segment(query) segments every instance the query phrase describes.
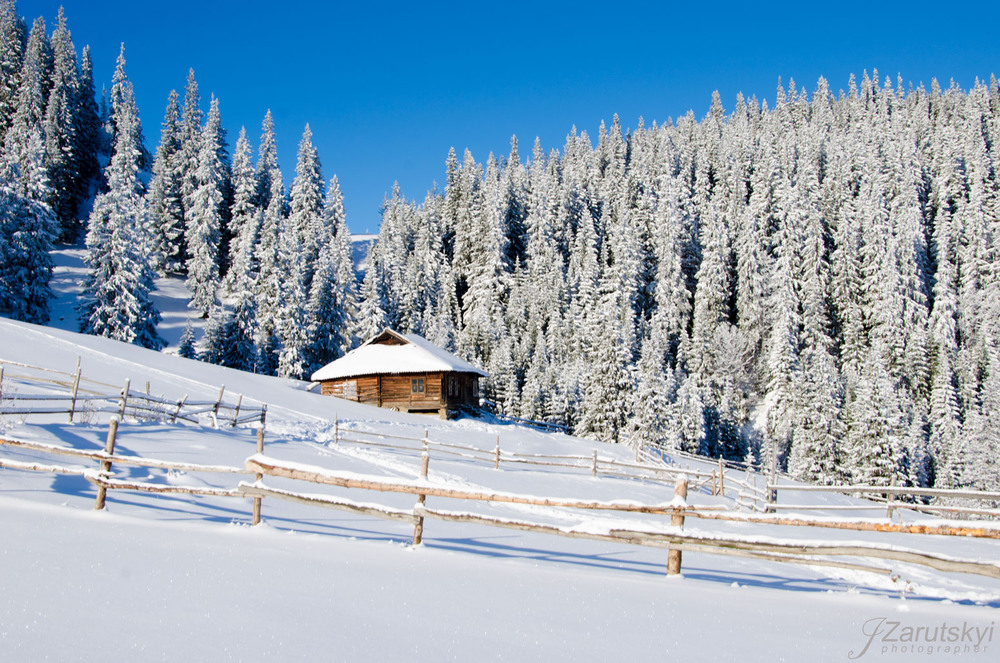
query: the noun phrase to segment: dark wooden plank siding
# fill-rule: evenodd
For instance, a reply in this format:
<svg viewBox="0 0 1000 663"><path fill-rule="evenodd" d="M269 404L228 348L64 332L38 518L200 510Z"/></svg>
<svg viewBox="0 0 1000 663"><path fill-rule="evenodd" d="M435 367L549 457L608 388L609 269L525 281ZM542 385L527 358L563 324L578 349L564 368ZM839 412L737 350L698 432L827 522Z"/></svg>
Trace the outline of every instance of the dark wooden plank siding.
<svg viewBox="0 0 1000 663"><path fill-rule="evenodd" d="M323 381L320 393L363 403L406 411L428 411L445 413L449 409L457 409L464 406L478 406L477 386L479 377L469 373L435 373L370 376ZM422 381L423 392L414 388L414 380Z"/></svg>

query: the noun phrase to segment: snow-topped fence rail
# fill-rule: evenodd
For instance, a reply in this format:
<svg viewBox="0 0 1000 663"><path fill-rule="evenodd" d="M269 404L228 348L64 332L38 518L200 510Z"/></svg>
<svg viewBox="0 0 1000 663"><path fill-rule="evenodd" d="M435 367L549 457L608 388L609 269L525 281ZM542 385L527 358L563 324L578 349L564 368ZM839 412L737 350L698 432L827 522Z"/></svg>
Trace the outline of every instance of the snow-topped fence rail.
<svg viewBox="0 0 1000 663"><path fill-rule="evenodd" d="M186 394L180 399L169 399L152 394L147 381L144 391L134 389L128 379L121 387L85 378L78 359L75 371L71 373L0 359L0 416L67 415L70 423L78 419L90 420L98 413L129 417L138 420L201 423L201 417L208 417L215 428L222 424L234 426L250 423L263 422L266 416L266 405L244 403L243 395L237 394L234 402L227 402L224 384L219 388L218 397L213 400L192 400Z"/></svg>
<svg viewBox="0 0 1000 663"><path fill-rule="evenodd" d="M425 451L419 478L402 479L343 472L316 466L278 460L259 453L247 459L245 467L258 475L256 482L240 482L238 489L248 497L280 499L414 523L414 543L422 541L425 518L552 534L561 536L666 548L676 552L689 550L714 554L747 556L775 561L845 568L888 574L890 569L828 559L832 556L875 558L925 565L938 570L975 574L1000 579L1000 563L953 557L904 547L866 542L841 542L786 539L683 531L685 517L718 520L878 532L948 535L1000 539L1000 525L965 526L940 523L894 523L883 520L845 520L783 517L772 514L752 514L727 511L721 506L696 506L686 503L686 480L681 476L674 501L647 505L630 501L599 501L558 497L546 497L462 487L429 481L427 472L428 456ZM671 516L671 524L650 523L646 528L630 522L628 528L612 518L585 518L578 526L563 526L491 516L474 512L433 509L426 505L427 497L576 510ZM334 496L275 489L264 484L263 477L277 477L334 487L415 495L418 499L412 511ZM668 573L680 572L679 554L668 561Z"/></svg>
<svg viewBox="0 0 1000 663"><path fill-rule="evenodd" d="M830 557L872 558L920 564L940 570L1000 578L1000 563L953 557L910 548L867 542L838 542L684 531L684 518L861 531L943 535L1000 539L1000 523L967 524L936 520L919 523L895 523L885 519L842 520L820 517L808 518L728 511L721 505L689 505L684 475L679 476L677 494L670 502L647 504L624 500L600 501L576 498L539 496L463 487L428 479L429 452L422 450L419 477L407 479L357 474L275 459L263 454L263 427L257 430L257 453L248 458L243 467L221 466L152 459L114 453L117 419L112 419L105 451L75 449L59 445L15 439L0 439L0 446L71 457L83 462L99 462L101 467L65 466L0 458L0 468L80 475L99 487L96 508L103 508L107 490L139 491L157 494L189 494L216 497L250 498L253 502L252 523L260 523L262 499L279 499L413 523L415 543L422 541L426 519L552 534L560 536L665 548L669 549L668 573L680 572L680 551L745 556L789 563L830 566L887 574L891 570ZM117 479L111 471L113 464L144 466L187 472L200 472L255 477L231 487L183 486ZM562 526L467 511L446 510L427 506L427 498L484 503L530 505L563 519L569 513L611 515L582 517L577 526ZM412 510L360 501L326 493L304 492L266 485L265 477L299 480L318 486L413 495L417 498ZM616 515L670 516L670 523L622 521Z"/></svg>
<svg viewBox="0 0 1000 663"><path fill-rule="evenodd" d="M965 489L926 488L913 486L833 485L807 485L794 483L789 475L773 472L769 478L764 476L757 467L719 458L717 470L712 472L718 479L719 489L712 494L724 495L726 489L737 490L736 503L738 508L763 513L773 513L781 511L842 511L869 512L884 508L887 518L891 518L896 510L905 509L930 514L943 514L955 518L978 516L1000 520L1000 492ZM804 492L841 494L863 498L870 503L849 505L778 503L777 494ZM652 445L638 446L636 457L647 464L663 463L672 468L677 467L677 458L704 463L713 461L703 456L673 450L667 451Z"/></svg>
<svg viewBox="0 0 1000 663"><path fill-rule="evenodd" d="M595 450L589 455L555 454L527 454L512 452L501 448L501 437L497 435L495 447L491 450L465 445L442 442L430 439L425 431L424 437L401 436L383 433L343 428L337 418L334 423L332 445L354 445L395 450L416 455L426 449L434 454L465 458L473 461L492 464L496 470L506 466L578 469L589 473L594 477L613 477L673 485L679 475L685 475L693 489L704 489L715 495L723 495L722 473L700 471L652 462L629 462L602 456ZM735 481L730 487L740 484Z"/></svg>

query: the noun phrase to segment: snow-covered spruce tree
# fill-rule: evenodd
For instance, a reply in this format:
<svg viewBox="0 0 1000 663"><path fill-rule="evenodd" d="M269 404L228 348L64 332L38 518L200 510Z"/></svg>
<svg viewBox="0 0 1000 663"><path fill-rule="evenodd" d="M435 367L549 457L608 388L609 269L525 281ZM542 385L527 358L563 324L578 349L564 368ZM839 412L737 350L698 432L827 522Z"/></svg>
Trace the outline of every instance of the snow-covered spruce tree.
<svg viewBox="0 0 1000 663"><path fill-rule="evenodd" d="M233 201L230 211L230 222L231 238L229 246L230 268L225 276L223 284L225 291L232 295L245 297L250 295L257 277L259 264L256 254L262 220L261 210L257 207L256 180L251 159L251 148L244 128L241 127L231 165L231 187L233 191Z"/></svg>
<svg viewBox="0 0 1000 663"><path fill-rule="evenodd" d="M44 143L45 112L51 84L52 66L52 54L43 18L39 17L33 24L24 53L21 69L17 78L17 87L13 111L9 118L9 126L5 134L3 148L6 160L24 166L29 158L30 143L36 135L41 137Z"/></svg>
<svg viewBox="0 0 1000 663"><path fill-rule="evenodd" d="M192 321L188 319L178 345L178 355L184 358L193 359L197 359L197 351L195 347L195 336Z"/></svg>
<svg viewBox="0 0 1000 663"><path fill-rule="evenodd" d="M77 124L75 132L77 144L75 151L78 189L82 204L101 188L102 175L99 159L102 141L102 123L98 113L93 76L93 65L89 46L85 46L82 52L80 62L80 70L75 120ZM83 209L78 209L78 214L82 213Z"/></svg>
<svg viewBox="0 0 1000 663"><path fill-rule="evenodd" d="M219 361L221 365L246 371L252 371L256 369L258 362L258 352L256 344L257 325L256 316L256 305L253 297L247 292L241 296L237 296L233 304L233 311L227 320L224 332L225 343Z"/></svg>
<svg viewBox="0 0 1000 663"><path fill-rule="evenodd" d="M10 162L0 154L0 314L16 319L44 325L49 319L48 303L52 296L49 284L52 271L50 252L58 227L58 221L48 204L49 194L44 157L44 144L37 130L28 141L20 163Z"/></svg>
<svg viewBox="0 0 1000 663"><path fill-rule="evenodd" d="M79 156L76 152L80 147L77 134L79 124L77 120L80 82L76 52L66 22L64 11L60 7L57 26L51 37L53 60L51 84L44 121L49 178L51 189L51 205L60 220L60 235L65 241L74 238L78 232L77 210L85 194L79 178Z"/></svg>
<svg viewBox="0 0 1000 663"><path fill-rule="evenodd" d="M301 246L301 253L303 288L307 293L311 286L313 275L321 244L325 241L327 232L323 225L324 184L318 152L312 143L312 133L307 123L299 145L296 166L296 173L290 192L289 228L291 232L295 233Z"/></svg>
<svg viewBox="0 0 1000 663"><path fill-rule="evenodd" d="M268 179L271 183L268 205L264 212L260 233L259 253L259 270L254 291L257 313L257 332L256 345L259 351L257 373L272 374L277 370L278 354L281 350L279 326L283 311L284 283L288 276L283 270L285 266L280 249L281 239L286 223L286 215L283 184L280 171L273 171Z"/></svg>
<svg viewBox="0 0 1000 663"><path fill-rule="evenodd" d="M399 275L405 272L406 256L409 251L406 238L407 218L414 213L412 206L404 200L396 183L393 188L391 199L387 195L382 208L382 216L378 239L369 252L366 271L362 287L362 303L359 316L358 336L366 340L387 326L398 329L404 329L400 323L404 317L397 302L396 290L400 287L402 279Z"/></svg>
<svg viewBox="0 0 1000 663"><path fill-rule="evenodd" d="M109 190L98 196L89 220L89 229L86 237L88 274L80 307L82 332L106 337L154 349L160 349L165 344L155 330L161 317L149 295L153 287L153 274L149 261L148 213L139 175L143 154L140 123L131 84L125 73L124 45L118 59L115 78L116 84L115 104L112 110L115 135L113 155L106 171Z"/></svg>
<svg viewBox="0 0 1000 663"><path fill-rule="evenodd" d="M17 105L17 97L20 84L20 74L24 57L26 34L26 27L23 20L18 14L15 0L0 0L0 145L10 125Z"/></svg>
<svg viewBox="0 0 1000 663"><path fill-rule="evenodd" d="M281 344L277 365L276 376L301 379L306 376L308 338L307 304L303 281L302 245L295 233L286 226L279 235L277 262L275 276L280 275L281 281L279 289L281 304L275 317L275 329Z"/></svg>
<svg viewBox="0 0 1000 663"><path fill-rule="evenodd" d="M161 130L160 142L155 155L152 167L152 175L147 196L147 202L156 232L154 238L154 259L156 268L162 273L180 273L186 262L184 207L181 172L177 165L181 155L180 108L178 94L173 89L169 95Z"/></svg>
<svg viewBox="0 0 1000 663"><path fill-rule="evenodd" d="M193 200L198 183L197 177L200 161L204 114L201 108L201 98L198 84L195 78L194 70L190 69L188 74L180 123L180 145L178 157L176 161L177 175L181 183L182 198L184 207L185 232L188 224L188 211L194 204Z"/></svg>
<svg viewBox="0 0 1000 663"><path fill-rule="evenodd" d="M197 358L201 361L213 364L221 364L223 355L228 344L226 336L226 329L228 321L228 315L225 308L220 304L213 304L208 314L200 349Z"/></svg>
<svg viewBox="0 0 1000 663"><path fill-rule="evenodd" d="M195 173L195 187L185 216L188 253L187 266L187 284L191 292L190 307L200 311L206 317L212 306L218 303L217 292L220 284L219 249L229 165L223 161L225 136L222 127L218 101L213 94L208 118L201 136L198 168Z"/></svg>
<svg viewBox="0 0 1000 663"><path fill-rule="evenodd" d="M514 145L507 163L487 159L486 166L448 154L444 192L431 191L421 207L394 196L384 208L383 231L367 272L362 304L372 333L385 324L457 337L460 352L489 354L491 396L508 412L577 424L586 416L590 322L612 316L625 349L612 364L636 379L641 397L630 416L650 422L666 397L666 429L656 438L688 449L717 452L725 445L711 431L741 432L728 455L751 455L767 466L772 452L798 476L820 481L856 479L919 484L931 480L958 485L990 485L980 472L989 456L998 327L996 238L989 221L1000 216L996 163L1000 162L1000 86L979 84L967 93L954 86L911 89L865 74L837 98L822 79L811 97L792 82L772 103L741 99L727 118L717 96L702 122L691 113L674 121L623 132L619 122L603 128L596 148L572 131L561 154L536 146L527 165L520 164ZM470 342L482 317L469 304L496 284L496 270L476 271L477 219L487 219L499 208L505 254L501 263L509 288L495 339ZM597 284L612 274L618 294L614 317L601 308ZM651 378L657 371L671 374L665 385ZM765 421L765 430L750 432L749 424Z"/></svg>
<svg viewBox="0 0 1000 663"><path fill-rule="evenodd" d="M277 156L277 150L273 118L269 108L262 122L262 133L258 153L258 161L256 166L257 192L256 205L262 209L266 209L270 203L273 183L273 175L279 168Z"/></svg>
<svg viewBox="0 0 1000 663"><path fill-rule="evenodd" d="M323 227L328 233L320 247L307 302L308 329L307 334L309 341L306 350L306 375L310 374L327 363L342 356L353 346L352 327L351 322L357 314L357 298L351 251L350 235L346 225L342 195L335 175L328 188L323 213Z"/></svg>
<svg viewBox="0 0 1000 663"><path fill-rule="evenodd" d="M497 345L502 335L501 324L509 286L503 260L507 252L505 233L501 224L503 213L500 196L499 166L492 155L487 169L485 187L480 203L471 205L467 222L470 226L457 236L464 241L456 241L455 267L462 297L462 326L459 332L457 345L460 353L481 365L489 364L492 351ZM475 195L476 187L470 186L470 195Z"/></svg>

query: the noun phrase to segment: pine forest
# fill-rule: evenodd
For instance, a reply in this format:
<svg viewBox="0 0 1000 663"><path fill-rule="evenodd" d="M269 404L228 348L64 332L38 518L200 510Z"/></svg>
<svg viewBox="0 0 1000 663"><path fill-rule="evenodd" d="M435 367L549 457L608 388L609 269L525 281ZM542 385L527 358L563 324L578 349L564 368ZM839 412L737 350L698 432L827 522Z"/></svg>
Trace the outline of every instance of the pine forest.
<svg viewBox="0 0 1000 663"><path fill-rule="evenodd" d="M206 319L202 338L188 328L177 353L244 370L302 379L385 327L420 335L486 369L485 405L502 414L564 425L577 435L629 444L644 443L783 469L812 482L1000 488L1000 82L978 82L969 90L932 84L929 89L867 71L835 91L824 78L811 89L779 82L773 101L739 97L728 111L717 93L706 112L624 130L616 115L594 137L573 128L560 148L533 143L529 155L514 137L507 155L446 154L443 183L420 200L407 200L396 186L383 203L380 231L361 278L356 274L339 181L325 178L307 125L290 183L281 176L271 112L264 116L256 151L244 129L231 147L221 120L222 99L203 98L192 70L181 93L169 92L153 150L148 149L122 47L111 89L97 93L88 48L78 55L62 11L51 34L41 18L28 27L11 0L0 2L0 315L45 325L54 245L85 242L89 272L79 304L80 330L156 349L164 347L151 294L158 275L187 279L192 317Z"/></svg>

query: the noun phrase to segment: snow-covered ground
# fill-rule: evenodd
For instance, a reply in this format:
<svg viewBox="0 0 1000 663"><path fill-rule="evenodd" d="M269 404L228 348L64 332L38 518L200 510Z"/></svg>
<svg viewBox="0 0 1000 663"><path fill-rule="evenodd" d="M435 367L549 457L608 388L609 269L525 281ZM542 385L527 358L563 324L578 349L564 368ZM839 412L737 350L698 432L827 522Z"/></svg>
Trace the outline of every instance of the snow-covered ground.
<svg viewBox="0 0 1000 663"><path fill-rule="evenodd" d="M106 512L93 512L95 488L81 477L0 469L0 661L72 660L430 660L729 660L997 660L1000 581L878 560L855 560L900 576L685 552L682 576L665 576L666 550L427 520L422 546L411 546L412 527L405 523L265 499L262 526L250 527L250 500L111 491ZM418 452L331 444L335 417L341 431L370 431L494 449L498 437L507 452L588 455L631 460L631 452L622 447L469 418L449 422L377 409L310 393L305 383L252 375L70 332L76 254L67 249L57 260L52 328L0 320L0 359L72 372L79 357L84 376L115 386L129 380L167 398L215 399L220 389L269 406L265 453L281 460L385 477L416 478L421 463ZM492 463L431 453L430 479L441 484L538 495L657 503L671 500L673 487L662 483L591 476L588 470L512 465L494 469ZM254 430L128 421L121 427L117 450L151 458L240 466L255 450ZM799 540L874 541L985 561L1000 560L1000 543L994 540L867 533L688 520L686 531L768 536ZM95 414L71 425L62 417L0 417L3 435L87 449L103 448L107 420ZM590 515L521 505L458 503L430 496L428 506L575 527L664 521L664 517ZM235 477L116 466L117 476L156 483L234 486ZM182 287L166 281L159 292L164 336L175 344L186 321ZM338 495L409 510L413 496L329 489ZM0 447L1 457L74 466L78 461ZM852 498L787 494L796 504L856 504ZM10 367L4 380L5 396L39 388L18 384ZM689 503L732 505L732 501L695 491ZM316 486L267 478L266 484L318 493Z"/></svg>

